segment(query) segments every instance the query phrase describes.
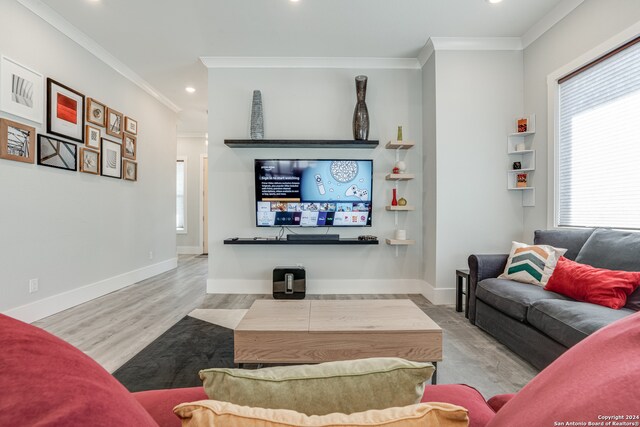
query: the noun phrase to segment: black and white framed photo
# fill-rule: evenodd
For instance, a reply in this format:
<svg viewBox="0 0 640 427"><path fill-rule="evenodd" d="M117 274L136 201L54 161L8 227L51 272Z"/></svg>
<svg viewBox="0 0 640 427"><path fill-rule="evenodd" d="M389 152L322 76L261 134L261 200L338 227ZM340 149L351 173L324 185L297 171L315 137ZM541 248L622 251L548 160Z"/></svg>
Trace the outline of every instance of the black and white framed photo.
<svg viewBox="0 0 640 427"><path fill-rule="evenodd" d="M80 171L86 173L98 175L100 170L100 152L96 151L83 147L80 150Z"/></svg>
<svg viewBox="0 0 640 427"><path fill-rule="evenodd" d="M35 148L36 132L35 128L16 122L6 119L0 118L0 158L27 163L33 163L35 158Z"/></svg>
<svg viewBox="0 0 640 427"><path fill-rule="evenodd" d="M84 95L68 87L47 77L47 133L59 136L82 143L84 142L84 117L85 99Z"/></svg>
<svg viewBox="0 0 640 427"><path fill-rule="evenodd" d="M86 125L85 138L85 145L89 148L97 150L100 150L101 130L98 128L94 127L90 125Z"/></svg>
<svg viewBox="0 0 640 427"><path fill-rule="evenodd" d="M123 157L132 160L136 160L137 148L137 141L136 137L125 132L123 134Z"/></svg>
<svg viewBox="0 0 640 427"><path fill-rule="evenodd" d="M138 127L137 121L127 116L126 118L125 116L125 131L133 135L137 135L137 125Z"/></svg>
<svg viewBox="0 0 640 427"><path fill-rule="evenodd" d="M137 163L124 158L123 162L124 178L124 180L133 181L137 181Z"/></svg>
<svg viewBox="0 0 640 427"><path fill-rule="evenodd" d="M72 171L77 171L77 147L74 143L66 142L50 136L42 135L38 135L38 147L37 164L50 167Z"/></svg>
<svg viewBox="0 0 640 427"><path fill-rule="evenodd" d="M99 102L92 98L87 98L87 111L86 118L87 122L97 125L101 127L106 127L106 113L107 107L103 104Z"/></svg>
<svg viewBox="0 0 640 427"><path fill-rule="evenodd" d="M105 138L102 138L101 151L101 175L114 178L121 179L122 175L122 148L121 144L115 142Z"/></svg>
<svg viewBox="0 0 640 427"><path fill-rule="evenodd" d="M5 56L0 56L0 110L5 112L31 121L37 123L43 123L44 80L43 76L39 73L20 64Z"/></svg>
<svg viewBox="0 0 640 427"><path fill-rule="evenodd" d="M113 109L107 107L107 122L106 133L111 136L118 138L122 138L123 128L123 114Z"/></svg>

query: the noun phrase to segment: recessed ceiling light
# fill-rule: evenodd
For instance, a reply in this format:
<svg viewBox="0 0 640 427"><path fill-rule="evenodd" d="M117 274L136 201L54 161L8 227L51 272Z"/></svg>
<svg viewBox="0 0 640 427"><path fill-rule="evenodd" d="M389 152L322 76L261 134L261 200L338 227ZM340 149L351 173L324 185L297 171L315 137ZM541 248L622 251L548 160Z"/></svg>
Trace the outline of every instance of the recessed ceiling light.
<svg viewBox="0 0 640 427"><path fill-rule="evenodd" d="M190 86L186 87L185 90L189 93L193 93L197 90L196 89Z"/></svg>
<svg viewBox="0 0 640 427"><path fill-rule="evenodd" d="M497 4L503 1L501 0L486 0L488 3L493 4Z"/></svg>
<svg viewBox="0 0 640 427"><path fill-rule="evenodd" d="M289 0L292 2L297 2L300 0Z"/></svg>

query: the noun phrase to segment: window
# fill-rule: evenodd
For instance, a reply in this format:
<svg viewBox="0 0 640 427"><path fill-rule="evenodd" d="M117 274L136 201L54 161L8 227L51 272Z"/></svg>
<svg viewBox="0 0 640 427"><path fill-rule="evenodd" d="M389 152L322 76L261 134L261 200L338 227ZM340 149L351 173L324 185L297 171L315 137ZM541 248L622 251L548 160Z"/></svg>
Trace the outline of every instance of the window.
<svg viewBox="0 0 640 427"><path fill-rule="evenodd" d="M187 166L186 159L182 158L177 160L176 167L176 228L177 232L186 233L187 229L186 218L186 176Z"/></svg>
<svg viewBox="0 0 640 427"><path fill-rule="evenodd" d="M637 122L640 117L640 43L638 38L559 80L559 100L557 168L557 186L556 221L558 226L593 227L597 226L632 229L640 229L640 177L637 169L640 164L640 127Z"/></svg>

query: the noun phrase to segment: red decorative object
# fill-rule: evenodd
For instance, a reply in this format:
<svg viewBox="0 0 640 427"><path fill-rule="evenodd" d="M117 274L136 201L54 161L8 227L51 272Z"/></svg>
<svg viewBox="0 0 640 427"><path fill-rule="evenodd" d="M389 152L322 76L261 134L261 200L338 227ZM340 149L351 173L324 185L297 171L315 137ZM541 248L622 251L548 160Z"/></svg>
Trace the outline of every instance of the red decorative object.
<svg viewBox="0 0 640 427"><path fill-rule="evenodd" d="M527 132L528 128L528 119L524 118L520 119L518 119L517 122L518 133Z"/></svg>
<svg viewBox="0 0 640 427"><path fill-rule="evenodd" d="M392 170L393 174L397 174L399 173L399 169L398 167L394 167Z"/></svg>
<svg viewBox="0 0 640 427"><path fill-rule="evenodd" d="M392 206L398 206L397 195L397 191L395 188L391 191L393 191L393 197L391 203Z"/></svg>
<svg viewBox="0 0 640 427"><path fill-rule="evenodd" d="M616 309L622 308L626 303L627 296L631 294L640 284L640 272L631 272L601 269L572 261L561 256L552 275L545 287L545 290L556 292L580 301L596 304Z"/></svg>

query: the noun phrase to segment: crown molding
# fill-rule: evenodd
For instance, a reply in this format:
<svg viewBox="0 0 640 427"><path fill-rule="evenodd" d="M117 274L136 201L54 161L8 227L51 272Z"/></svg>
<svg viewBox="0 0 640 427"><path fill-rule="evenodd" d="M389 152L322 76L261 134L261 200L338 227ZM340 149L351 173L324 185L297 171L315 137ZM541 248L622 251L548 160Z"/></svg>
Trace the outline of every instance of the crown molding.
<svg viewBox="0 0 640 427"><path fill-rule="evenodd" d="M158 101L163 104L176 113L180 111L180 108L165 96L153 87L135 72L111 54L96 42L40 0L16 0L26 8L62 33L124 77L142 89Z"/></svg>
<svg viewBox="0 0 640 427"><path fill-rule="evenodd" d="M423 47L420 51L417 58L420 65L420 67L425 67L424 66L431 56L435 51L433 43L431 39L428 39L424 46Z"/></svg>
<svg viewBox="0 0 640 427"><path fill-rule="evenodd" d="M522 42L522 48L524 49L544 34L581 4L585 1L583 0L563 0L553 9L539 21L532 26L521 38Z"/></svg>
<svg viewBox="0 0 640 427"><path fill-rule="evenodd" d="M200 59L207 68L309 68L332 69L420 69L420 64L416 58L383 58L361 57L211 57L200 57Z"/></svg>
<svg viewBox="0 0 640 427"><path fill-rule="evenodd" d="M522 50L522 43L520 37L431 37L430 39L434 47L434 51L443 50Z"/></svg>

